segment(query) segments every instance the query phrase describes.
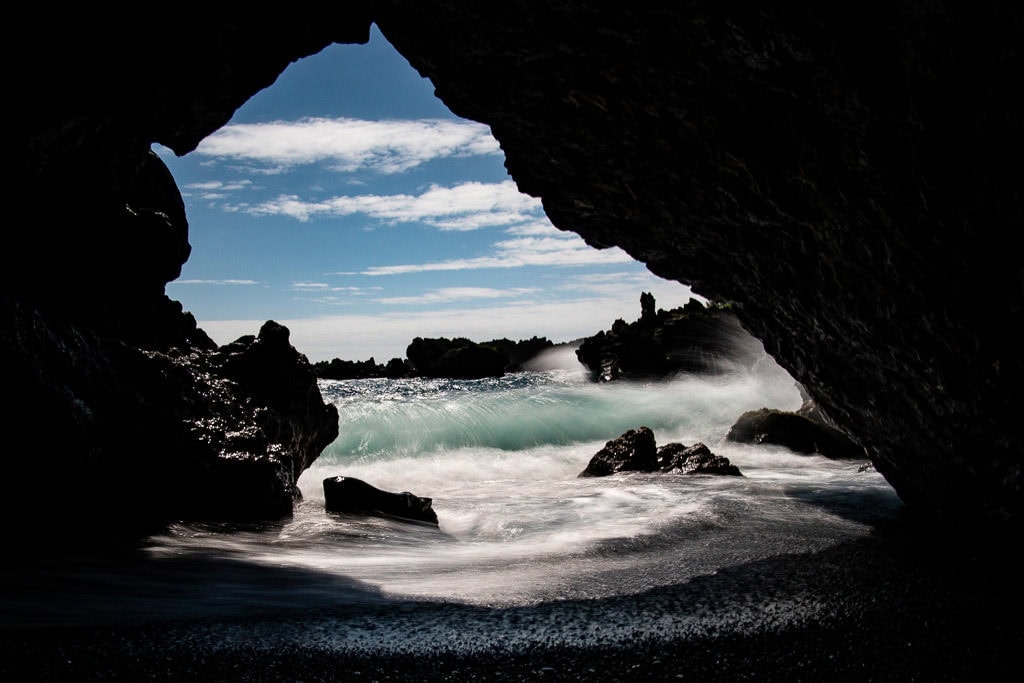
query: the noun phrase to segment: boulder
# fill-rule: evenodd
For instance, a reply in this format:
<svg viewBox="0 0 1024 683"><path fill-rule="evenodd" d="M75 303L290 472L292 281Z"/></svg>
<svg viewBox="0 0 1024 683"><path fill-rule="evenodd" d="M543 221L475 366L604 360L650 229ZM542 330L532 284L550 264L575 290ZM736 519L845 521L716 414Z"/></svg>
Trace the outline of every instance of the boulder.
<svg viewBox="0 0 1024 683"><path fill-rule="evenodd" d="M863 448L835 428L806 416L818 414L805 406L805 414L765 408L744 413L728 431L727 440L740 443L762 443L780 445L799 453L808 454L814 453L833 459L865 460L867 456Z"/></svg>
<svg viewBox="0 0 1024 683"><path fill-rule="evenodd" d="M606 476L617 472L632 471L652 472L656 470L658 466L655 438L653 431L647 427L642 426L636 429L631 429L606 443L604 447L593 456L586 468L579 476L584 477Z"/></svg>
<svg viewBox="0 0 1024 683"><path fill-rule="evenodd" d="M677 472L683 474L698 474L742 476L739 468L731 464L727 458L713 454L705 444L699 442L688 447L683 444L673 442L658 448L658 459L659 467L662 472Z"/></svg>
<svg viewBox="0 0 1024 683"><path fill-rule="evenodd" d="M713 454L702 442L689 446L673 442L657 448L653 431L646 426L627 431L615 439L608 441L604 447L592 457L586 469L577 476L584 477L606 476L614 473L631 471L691 474L708 474L741 476L739 469L731 464L727 458Z"/></svg>
<svg viewBox="0 0 1024 683"><path fill-rule="evenodd" d="M323 484L326 511L343 513L378 516L438 525L438 518L432 507L432 499L417 496L408 492L395 493L379 489L357 478L338 476L324 479Z"/></svg>

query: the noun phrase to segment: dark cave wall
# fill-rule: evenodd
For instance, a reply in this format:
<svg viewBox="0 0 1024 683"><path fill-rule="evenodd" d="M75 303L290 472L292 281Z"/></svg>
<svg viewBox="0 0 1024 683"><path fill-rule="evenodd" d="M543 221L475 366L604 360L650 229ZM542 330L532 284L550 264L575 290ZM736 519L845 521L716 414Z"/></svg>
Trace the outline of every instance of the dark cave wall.
<svg viewBox="0 0 1024 683"><path fill-rule="evenodd" d="M1012 84L1021 80L1022 11L1009 3L876 2L860 3L674 3L670 9L648 9L646 5L600 9L581 3L429 3L429 7L382 2L375 17L386 37L437 85L437 93L457 114L489 123L506 153L508 169L524 191L543 197L545 209L557 227L578 232L593 246L618 245L663 277L689 283L701 295L735 301L742 321L810 392L837 423L867 446L876 464L907 502L946 517L1019 518L1023 443L1010 425L1019 408L1024 270L1012 237L1023 227L1021 166L1005 162L1022 152L1022 106Z"/></svg>
<svg viewBox="0 0 1024 683"><path fill-rule="evenodd" d="M122 466L124 441L107 439L138 389L113 358L128 348L134 365L155 353L189 358L217 356L193 321L162 293L188 255L187 224L176 189L148 149L156 141L185 154L293 61L336 42L364 42L372 19L456 114L489 124L506 153L508 169L523 191L541 197L552 222L599 247L619 245L660 276L685 282L707 297L735 301L740 319L808 390L836 423L866 446L878 468L913 507L948 519L997 522L1021 520L1020 339L1024 314L1024 269L1014 238L1022 228L1022 107L1016 83L1022 82L1023 11L1010 2L778 3L769 8L739 3L690 2L617 7L565 1L488 3L434 0L340 4L327 11L295 3L272 14L151 16L29 12L8 61L12 68L14 196L27 208L25 226L8 228L9 265L0 273L0 300L6 323L0 345L7 376L16 378L3 411L9 432L27 423L54 436L7 469L7 483L23 483L42 458L82 469ZM103 392L102 405L80 404L80 388L96 385L96 377L125 379L127 392ZM45 60L21 45L45 47Z"/></svg>

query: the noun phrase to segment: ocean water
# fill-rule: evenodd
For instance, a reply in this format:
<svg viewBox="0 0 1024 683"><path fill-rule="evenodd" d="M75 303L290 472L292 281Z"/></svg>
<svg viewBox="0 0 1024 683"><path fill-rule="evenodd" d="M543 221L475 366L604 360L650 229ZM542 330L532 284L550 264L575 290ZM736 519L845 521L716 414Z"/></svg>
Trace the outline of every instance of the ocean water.
<svg viewBox="0 0 1024 683"><path fill-rule="evenodd" d="M796 410L801 400L794 381L767 357L752 370L736 368L711 376L684 375L666 382L597 384L587 381L581 367L565 352L537 364L531 371L482 380L370 379L320 382L323 398L339 407L341 435L298 480L304 497L288 521L246 526L179 524L147 541L134 556L114 560L90 558L35 568L31 576L5 577L4 626L13 627L174 621L275 614L363 614L371 607L432 604L506 610L555 603L621 599L677 585L733 567L783 555L815 552L869 534L873 524L896 514L902 505L883 477L857 463L796 454L782 447L733 444L724 437L740 413L765 406ZM643 424L654 430L658 444L702 442L740 468L743 478L632 473L592 479L577 476L606 441ZM325 512L322 480L339 475L359 478L379 488L432 498L439 527Z"/></svg>

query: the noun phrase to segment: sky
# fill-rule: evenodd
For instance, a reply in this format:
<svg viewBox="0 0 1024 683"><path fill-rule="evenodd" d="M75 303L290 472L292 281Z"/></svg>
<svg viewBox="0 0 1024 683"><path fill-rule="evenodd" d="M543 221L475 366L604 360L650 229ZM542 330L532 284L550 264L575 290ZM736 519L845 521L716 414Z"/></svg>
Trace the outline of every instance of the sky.
<svg viewBox="0 0 1024 683"><path fill-rule="evenodd" d="M220 345L255 332L268 319L288 326L292 344L312 361L404 358L407 345L416 337L467 337L477 342L504 337L515 340L541 336L560 344L608 329L617 317L631 322L640 316L639 294L652 291L660 309L680 306L693 296L687 286L658 278L617 248L596 250L576 235L552 227L538 199L522 194L504 168L504 155L486 125L455 117L434 94L431 82L421 77L374 27L367 45L334 45L295 63L236 112L231 121L182 158L160 145L152 146L171 170L185 201L192 255L166 293L194 314L200 326Z"/></svg>

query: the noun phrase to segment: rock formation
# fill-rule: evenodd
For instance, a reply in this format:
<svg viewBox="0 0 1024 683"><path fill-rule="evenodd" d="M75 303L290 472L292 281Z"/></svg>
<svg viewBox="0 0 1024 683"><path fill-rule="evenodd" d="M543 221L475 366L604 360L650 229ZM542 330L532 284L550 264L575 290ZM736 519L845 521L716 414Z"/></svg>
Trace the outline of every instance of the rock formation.
<svg viewBox="0 0 1024 683"><path fill-rule="evenodd" d="M702 442L689 446L674 442L657 448L653 431L645 426L630 430L607 442L604 447L593 456L578 477L600 477L621 472L671 472L690 475L703 474L742 476L740 470L729 462L727 458L713 454Z"/></svg>
<svg viewBox="0 0 1024 683"><path fill-rule="evenodd" d="M0 275L5 433L29 435L32 446L7 457L8 513L24 504L38 472L90 472L97 461L115 470L172 456L150 440L115 434L129 419L151 414L137 400L162 378L163 358L208 353L210 345L162 291L189 253L181 201L149 147L154 141L186 154L292 62L337 41L365 42L371 20L414 67L434 82L437 94L456 114L488 124L506 152L506 166L522 191L541 198L555 226L578 233L595 248L619 246L663 277L684 282L709 300L734 302L737 318L808 391L826 414L865 447L875 465L911 507L950 521L1018 524L1024 515L1021 464L1024 442L1016 418L1022 413L1024 268L1014 241L1023 224L1024 105L1014 85L1023 81L1024 6L1009 2L726 3L693 1L665 6L469 0L377 1L316 9L293 5L270 12L141 15L133 12L25 7L16 42L8 45L11 195L23 210L21 221L7 230L5 267ZM80 495L70 507L80 517L94 508ZM46 60L28 54L45 45Z"/></svg>
<svg viewBox="0 0 1024 683"><path fill-rule="evenodd" d="M365 361L351 361L335 358L330 361L320 361L313 364L313 370L318 378L338 380L375 378L400 378L412 376L412 370L401 358L393 358L386 364L378 364L372 357Z"/></svg>
<svg viewBox="0 0 1024 683"><path fill-rule="evenodd" d="M809 454L816 453L832 459L849 459L864 460L866 456L863 448L849 439L846 435L832 427L798 412L792 412L763 408L755 411L749 411L740 416L728 432L726 439L740 443L760 443L780 445L799 453Z"/></svg>
<svg viewBox="0 0 1024 683"><path fill-rule="evenodd" d="M668 311L655 309L655 297L645 292L641 296L641 317L632 323L616 319L611 328L584 339L576 352L578 360L588 368L592 379L605 382L620 379L665 379L681 373L717 373L744 367L749 369L765 353L761 344L743 329L736 316L726 308L714 306L706 307L694 298L687 305Z"/></svg>
<svg viewBox="0 0 1024 683"><path fill-rule="evenodd" d="M418 496L408 492L395 493L379 489L362 480L350 477L338 476L324 479L322 483L325 496L325 507L328 511L352 514L380 516L407 521L421 522L434 525L438 525L438 517L432 507L432 499Z"/></svg>

